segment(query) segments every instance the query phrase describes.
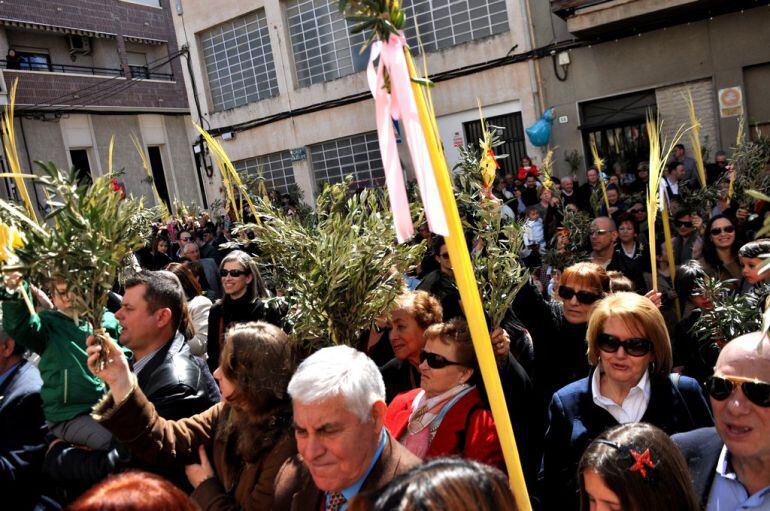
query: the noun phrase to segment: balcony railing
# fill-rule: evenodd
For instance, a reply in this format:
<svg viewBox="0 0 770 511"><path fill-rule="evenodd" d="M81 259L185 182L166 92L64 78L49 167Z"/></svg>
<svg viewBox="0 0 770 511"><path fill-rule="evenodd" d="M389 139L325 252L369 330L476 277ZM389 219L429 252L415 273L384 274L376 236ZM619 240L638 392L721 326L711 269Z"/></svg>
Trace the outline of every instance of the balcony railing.
<svg viewBox="0 0 770 511"><path fill-rule="evenodd" d="M9 67L7 60L3 59L0 62L4 68L12 70L20 70L41 71L48 72L86 74L105 76L123 76L123 71L119 68L106 68L90 66L83 66L68 64L57 64L46 62L16 62Z"/></svg>
<svg viewBox="0 0 770 511"><path fill-rule="evenodd" d="M11 71L16 70L38 71L47 72L71 74L88 74L96 76L112 76L114 77L125 76L122 68L107 68L91 66L84 66L68 64L58 64L43 62L22 62L9 67L6 59L0 59L0 66ZM173 73L162 73L151 71L147 68L142 68L131 65L131 78L140 79L148 79L168 81L173 81Z"/></svg>

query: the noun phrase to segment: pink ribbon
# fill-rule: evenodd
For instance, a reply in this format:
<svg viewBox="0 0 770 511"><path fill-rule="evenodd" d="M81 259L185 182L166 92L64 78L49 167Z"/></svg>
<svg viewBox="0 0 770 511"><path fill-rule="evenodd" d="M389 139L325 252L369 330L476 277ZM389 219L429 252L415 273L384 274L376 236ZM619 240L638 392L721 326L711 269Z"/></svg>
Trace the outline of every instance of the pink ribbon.
<svg viewBox="0 0 770 511"><path fill-rule="evenodd" d="M377 130L396 235L399 242L403 242L411 238L414 232L405 184L394 132L393 120L401 120L430 230L437 234L447 236L449 232L429 154L425 135L419 120L416 102L411 89L411 82L404 54L405 37L392 35L387 44L377 41L372 44L367 72L368 81L375 101ZM391 92L387 91L384 84L384 72L387 68ZM374 62L379 57L378 68L374 70Z"/></svg>

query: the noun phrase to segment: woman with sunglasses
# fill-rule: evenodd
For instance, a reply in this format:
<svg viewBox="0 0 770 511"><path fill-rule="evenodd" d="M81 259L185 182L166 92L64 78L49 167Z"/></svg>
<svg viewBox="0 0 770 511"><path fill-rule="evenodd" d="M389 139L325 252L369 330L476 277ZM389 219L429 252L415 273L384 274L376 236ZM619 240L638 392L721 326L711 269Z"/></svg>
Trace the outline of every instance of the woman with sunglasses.
<svg viewBox="0 0 770 511"><path fill-rule="evenodd" d="M543 411L554 392L565 385L587 375L590 368L585 359L586 346L585 342L588 320L595 303L610 292L610 280L605 269L593 263L582 262L566 268L563 272L556 292L560 301L547 301L531 283L525 284L514 300L512 309L518 319L527 329L532 337L535 351L535 374L537 374L536 386L542 398Z"/></svg>
<svg viewBox="0 0 770 511"><path fill-rule="evenodd" d="M633 293L617 293L599 302L591 316L588 328L588 360L594 366L589 376L572 383L555 393L550 405L542 468L544 509L578 509L576 473L579 461L586 447L605 430L619 424L645 422L656 426L669 435L712 425L713 421L710 410L699 384L691 378L670 374L672 366L672 351L665 323L658 309L649 299Z"/></svg>
<svg viewBox="0 0 770 511"><path fill-rule="evenodd" d="M476 460L501 469L505 468L502 453L491 412L484 407L476 381L478 373L475 354L469 330L464 320L454 319L449 322L431 325L425 332L425 345L419 355L421 379L420 387L398 395L388 407L385 420L385 424L391 434L417 456L423 459L457 455L463 458Z"/></svg>
<svg viewBox="0 0 770 511"><path fill-rule="evenodd" d="M281 327L287 310L284 302L272 301L268 304L264 300L269 294L254 260L246 252L235 250L224 257L220 265L220 276L224 295L210 308L207 341L208 364L212 374L219 365L220 352L224 341L225 334L232 325L254 321L263 321Z"/></svg>
<svg viewBox="0 0 770 511"><path fill-rule="evenodd" d="M709 276L720 280L741 279L741 268L738 256L738 249L740 245L737 241L737 221L729 216L717 215L710 219L706 226L704 237L702 257L699 261Z"/></svg>

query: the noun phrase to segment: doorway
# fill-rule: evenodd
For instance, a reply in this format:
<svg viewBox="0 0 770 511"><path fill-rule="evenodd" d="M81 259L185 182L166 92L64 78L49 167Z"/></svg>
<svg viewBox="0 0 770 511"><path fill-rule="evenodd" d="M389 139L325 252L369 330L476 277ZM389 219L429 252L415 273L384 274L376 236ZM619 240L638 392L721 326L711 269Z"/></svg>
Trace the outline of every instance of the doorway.
<svg viewBox="0 0 770 511"><path fill-rule="evenodd" d="M162 156L160 146L149 146L148 151L149 159L153 177L153 181L158 194L160 198L165 204L169 211L172 211L170 198L166 182Z"/></svg>
<svg viewBox="0 0 770 511"><path fill-rule="evenodd" d="M501 136L504 143L495 149L495 154L504 154L508 156L497 161L500 166L499 175L511 174L515 175L522 158L526 153L524 130L521 113L517 112L493 117L485 119L486 124L503 128ZM478 142L483 136L480 119L463 123L465 139L470 144L478 147Z"/></svg>

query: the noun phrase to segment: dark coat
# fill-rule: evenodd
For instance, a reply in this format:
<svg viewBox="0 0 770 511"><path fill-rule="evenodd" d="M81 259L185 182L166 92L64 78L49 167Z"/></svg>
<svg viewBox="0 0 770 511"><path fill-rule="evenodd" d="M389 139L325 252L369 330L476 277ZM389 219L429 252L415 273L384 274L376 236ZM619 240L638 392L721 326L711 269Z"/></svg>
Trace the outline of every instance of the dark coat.
<svg viewBox="0 0 770 511"><path fill-rule="evenodd" d="M324 502L325 493L316 487L309 471L302 462L301 456L295 456L284 463L275 479L275 491L272 509L276 511L314 511L321 510ZM380 457L365 480L359 493L367 493L376 491L384 487L398 475L421 463L421 460L396 441L388 434L386 444Z"/></svg>
<svg viewBox="0 0 770 511"><path fill-rule="evenodd" d="M465 459L471 459L505 470L505 465L499 440L491 412L484 407L478 390L474 389L458 400L443 418L431 442L425 457L427 459L449 456L459 456ZM421 389L415 389L396 397L388 407L384 424L395 438L401 438L405 433L412 410L412 403Z"/></svg>
<svg viewBox="0 0 770 511"><path fill-rule="evenodd" d="M23 359L12 371L0 387L0 465L0 491L3 496L3 507L9 505L8 509L30 509L40 494L40 474L44 455L47 446L44 439L47 431L40 394L42 382L38 368Z"/></svg>
<svg viewBox="0 0 770 511"><path fill-rule="evenodd" d="M269 304L260 299L253 300L249 292L242 297L234 301L228 297L222 298L211 306L209 313L208 335L207 340L208 365L212 374L219 365L220 354L225 332L234 324L256 321L264 321L282 328L287 308L284 301L274 301Z"/></svg>
<svg viewBox="0 0 770 511"><path fill-rule="evenodd" d="M549 410L549 421L545 439L541 476L543 484L542 496L545 510L578 509L577 467L580 459L587 446L607 429L619 425L614 416L594 403L591 385L592 370L590 375L563 388L554 394ZM684 376L679 379L678 386L674 385L671 378L663 376L650 376L650 401L641 421L656 426L669 435L713 425L711 411L701 388L695 380Z"/></svg>
<svg viewBox="0 0 770 511"><path fill-rule="evenodd" d="M724 443L713 426L674 435L671 438L681 451L687 462L695 490L701 502L701 506L705 509L709 497L716 472L716 468Z"/></svg>
<svg viewBox="0 0 770 511"><path fill-rule="evenodd" d="M200 366L191 352L187 343L181 334L177 334L173 340L165 345L144 367L138 376L138 384L147 397L154 405L160 415L170 421L188 417L207 409L218 402L221 397L212 375L206 368Z"/></svg>
<svg viewBox="0 0 770 511"><path fill-rule="evenodd" d="M198 446L205 446L216 476L201 483L191 495L202 510L228 510L243 509L252 511L272 509L273 487L275 477L284 462L296 453L296 445L289 427L291 413L287 405L271 429L255 427L248 434L264 436L263 447L254 460L245 461L233 451L237 433L228 431L230 406L221 402L203 412L183 420L172 421L161 418L141 390L137 388L118 407L110 397L100 403L95 412L102 423L136 456L148 464L164 466L180 466L198 462Z"/></svg>
<svg viewBox="0 0 770 511"><path fill-rule="evenodd" d="M207 367L199 362L190 352L189 347L181 334L177 334L174 339L167 343L144 367L137 379L139 387L152 404L158 415L166 420L178 420L201 413L220 401L218 387ZM109 475L130 468L147 469L121 445L107 451L88 451L63 443L56 443L45 456L45 472L63 488L68 489L64 499L71 498ZM182 465L168 469L152 470L184 487L188 486Z"/></svg>

